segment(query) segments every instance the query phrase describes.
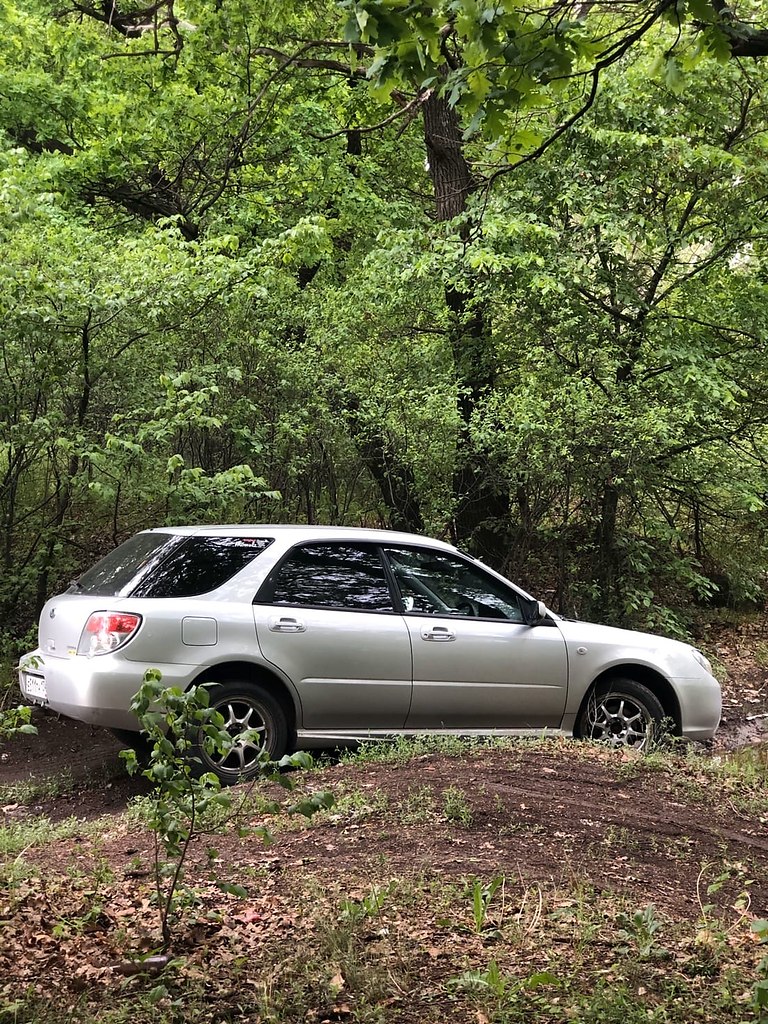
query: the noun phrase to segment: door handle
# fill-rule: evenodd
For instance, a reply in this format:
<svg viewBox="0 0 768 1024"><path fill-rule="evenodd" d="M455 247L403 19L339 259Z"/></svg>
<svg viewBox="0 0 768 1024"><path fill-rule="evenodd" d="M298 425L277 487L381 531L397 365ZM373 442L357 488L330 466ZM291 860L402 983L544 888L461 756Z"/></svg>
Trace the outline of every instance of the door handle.
<svg viewBox="0 0 768 1024"><path fill-rule="evenodd" d="M443 626L435 626L431 628L422 628L421 633L421 638L428 641L447 642L456 640L456 633Z"/></svg>
<svg viewBox="0 0 768 1024"><path fill-rule="evenodd" d="M306 631L306 626L301 620L286 616L270 618L268 626L269 630L274 632L291 633L297 633Z"/></svg>

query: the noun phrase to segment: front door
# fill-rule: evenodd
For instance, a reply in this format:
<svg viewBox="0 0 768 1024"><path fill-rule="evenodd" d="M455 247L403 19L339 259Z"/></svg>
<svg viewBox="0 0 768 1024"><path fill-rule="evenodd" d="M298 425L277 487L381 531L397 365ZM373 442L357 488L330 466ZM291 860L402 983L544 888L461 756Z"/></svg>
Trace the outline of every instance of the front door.
<svg viewBox="0 0 768 1024"><path fill-rule="evenodd" d="M564 710L567 691L567 654L564 638L555 623L533 627L524 623L518 593L476 563L428 548L386 548L386 553L401 596L413 653L413 691L407 729L497 729L559 727Z"/></svg>

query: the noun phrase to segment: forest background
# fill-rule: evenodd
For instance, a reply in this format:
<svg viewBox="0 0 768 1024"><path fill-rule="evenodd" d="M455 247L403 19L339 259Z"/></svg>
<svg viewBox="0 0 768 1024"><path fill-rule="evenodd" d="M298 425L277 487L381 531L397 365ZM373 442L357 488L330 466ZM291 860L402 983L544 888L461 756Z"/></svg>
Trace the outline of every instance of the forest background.
<svg viewBox="0 0 768 1024"><path fill-rule="evenodd" d="M703 0L526 4L477 2L190 0L75 2L0 0L0 236L4 258L0 280L0 618L5 655L24 648L42 602L104 552L139 529L171 523L297 521L391 526L454 539L564 612L683 634L692 603L758 601L768 566L766 539L768 397L765 217L768 204L767 14L759 2L731 6Z"/></svg>

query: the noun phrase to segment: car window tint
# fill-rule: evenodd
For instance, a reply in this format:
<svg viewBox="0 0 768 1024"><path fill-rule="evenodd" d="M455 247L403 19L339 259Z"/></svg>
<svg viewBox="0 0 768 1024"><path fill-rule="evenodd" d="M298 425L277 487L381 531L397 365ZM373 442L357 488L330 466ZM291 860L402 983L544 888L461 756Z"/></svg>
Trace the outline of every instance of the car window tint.
<svg viewBox="0 0 768 1024"><path fill-rule="evenodd" d="M282 605L308 606L375 611L393 611L393 606L384 568L376 550L347 545L331 544L311 544L296 548L269 578L256 600Z"/></svg>
<svg viewBox="0 0 768 1024"><path fill-rule="evenodd" d="M524 622L520 604L515 592L486 573L480 568L455 557L424 549L399 549L387 548L386 552L407 614L457 615L482 618L499 618L517 622Z"/></svg>
<svg viewBox="0 0 768 1024"><path fill-rule="evenodd" d="M175 547L150 572L145 574L134 588L130 590L130 596L155 598L162 597L183 597L196 596L217 589L243 569L261 552L273 542L271 538L257 537L191 536L185 538Z"/></svg>
<svg viewBox="0 0 768 1024"><path fill-rule="evenodd" d="M178 535L152 532L138 534L121 544L80 576L70 587L70 592L100 596L114 596L119 594L133 581L142 576L163 558L181 540Z"/></svg>

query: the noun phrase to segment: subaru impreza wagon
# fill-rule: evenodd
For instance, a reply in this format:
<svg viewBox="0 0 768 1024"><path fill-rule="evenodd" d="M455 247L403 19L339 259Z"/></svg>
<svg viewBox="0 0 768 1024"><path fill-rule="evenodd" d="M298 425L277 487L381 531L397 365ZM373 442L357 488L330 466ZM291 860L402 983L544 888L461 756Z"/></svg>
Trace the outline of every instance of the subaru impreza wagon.
<svg viewBox="0 0 768 1024"><path fill-rule="evenodd" d="M221 712L234 743L227 752L213 756L199 744L196 755L226 783L254 774L261 749L276 758L291 748L312 748L403 734L438 733L513 735L550 730L642 749L659 727L699 742L713 737L721 714L721 691L704 654L687 644L658 636L562 618L491 569L445 543L413 535L380 530L296 526L242 525L149 529L120 545L42 609L38 648L20 661L20 685L25 698L72 718L110 728L127 743L138 741L138 722L129 707L147 668L158 668L167 686L211 685L211 703Z"/></svg>

